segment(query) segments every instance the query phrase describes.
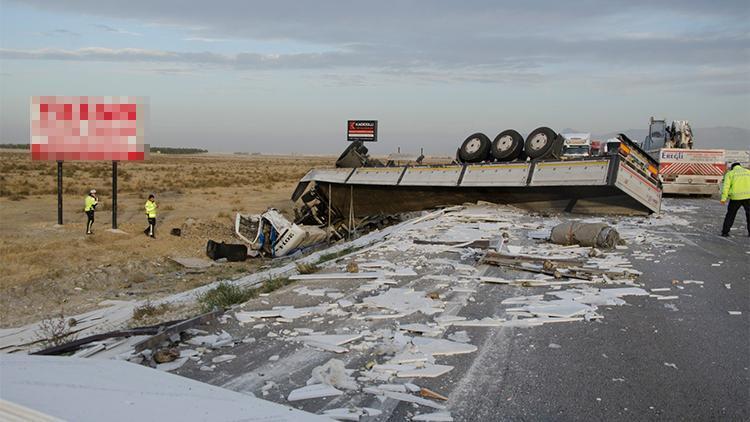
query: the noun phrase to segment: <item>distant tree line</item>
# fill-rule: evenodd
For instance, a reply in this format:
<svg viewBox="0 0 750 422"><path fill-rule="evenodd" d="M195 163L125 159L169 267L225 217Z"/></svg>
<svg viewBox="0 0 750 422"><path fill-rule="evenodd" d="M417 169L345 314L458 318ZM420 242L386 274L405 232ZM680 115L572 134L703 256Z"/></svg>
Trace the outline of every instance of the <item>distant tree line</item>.
<svg viewBox="0 0 750 422"><path fill-rule="evenodd" d="M206 149L192 148L160 147L150 147L150 153L173 154L196 154L205 153L209 152ZM3 144L0 144L0 149L18 149L29 150L29 144L18 144L7 143Z"/></svg>
<svg viewBox="0 0 750 422"><path fill-rule="evenodd" d="M196 154L205 153L209 152L205 149L193 148L186 148L164 147L150 147L150 153L173 154Z"/></svg>
<svg viewBox="0 0 750 422"><path fill-rule="evenodd" d="M23 149L28 150L29 148L29 144L12 144L9 143L5 144L0 144L0 149Z"/></svg>

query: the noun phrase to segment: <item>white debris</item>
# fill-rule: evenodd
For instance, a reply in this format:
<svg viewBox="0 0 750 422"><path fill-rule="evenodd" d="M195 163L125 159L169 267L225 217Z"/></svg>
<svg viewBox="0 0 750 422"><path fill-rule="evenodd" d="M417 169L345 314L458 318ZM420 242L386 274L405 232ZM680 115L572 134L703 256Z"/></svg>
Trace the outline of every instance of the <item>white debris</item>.
<svg viewBox="0 0 750 422"><path fill-rule="evenodd" d="M704 283L703 281L695 280L685 280L684 279L683 284L692 284L703 285Z"/></svg>
<svg viewBox="0 0 750 422"><path fill-rule="evenodd" d="M262 388L261 387L261 391L264 396L267 395L270 390L278 386L277 385L275 382L271 381L266 381L266 382Z"/></svg>
<svg viewBox="0 0 750 422"><path fill-rule="evenodd" d="M341 360L336 359L332 359L323 365L316 367L312 370L312 376L311 381L314 383L319 383L348 390L358 390L359 386L355 380L348 374L344 364Z"/></svg>
<svg viewBox="0 0 750 422"><path fill-rule="evenodd" d="M412 342L420 352L434 356L447 356L451 355L471 353L476 351L477 347L471 344L455 342L450 340L442 339L433 339L421 337L413 337Z"/></svg>
<svg viewBox="0 0 750 422"><path fill-rule="evenodd" d="M179 368L185 364L189 358L187 357L181 357L173 361L159 364L156 365L156 369L163 371L167 371L167 372L175 370Z"/></svg>
<svg viewBox="0 0 750 422"><path fill-rule="evenodd" d="M278 361L280 357L279 355L273 355L268 358L269 361Z"/></svg>
<svg viewBox="0 0 750 422"><path fill-rule="evenodd" d="M304 274L294 275L288 278L291 280L325 280L348 279L376 279L381 277L384 274L380 272L365 272L351 273L348 272L344 273L326 273Z"/></svg>
<svg viewBox="0 0 750 422"><path fill-rule="evenodd" d="M400 325L399 329L406 331L420 333L424 335L431 336L436 336L442 334L444 328L437 326L431 326L426 324L416 323L408 324Z"/></svg>
<svg viewBox="0 0 750 422"><path fill-rule="evenodd" d="M445 406L442 405L433 401L405 393L393 392L376 388L364 388L364 392L376 395L380 395L397 400L415 403L417 404L426 406L441 410L445 410Z"/></svg>
<svg viewBox="0 0 750 422"><path fill-rule="evenodd" d="M353 334L329 335L325 334L319 335L315 335L299 336L294 339L295 341L310 342L329 344L333 345L340 346L345 344L362 338L362 334L356 333L358 334Z"/></svg>
<svg viewBox="0 0 750 422"><path fill-rule="evenodd" d="M411 392L417 392L421 391L421 387L418 386L418 385L411 383L406 383L404 384L406 388L406 389L410 391Z"/></svg>
<svg viewBox="0 0 750 422"><path fill-rule="evenodd" d="M402 392L407 392L407 387L403 384L381 384L376 387L379 389L387 391Z"/></svg>
<svg viewBox="0 0 750 422"><path fill-rule="evenodd" d="M658 301L659 300L674 300L679 298L680 297L675 295L667 296L655 295Z"/></svg>
<svg viewBox="0 0 750 422"><path fill-rule="evenodd" d="M421 292L408 288L392 288L387 291L377 296L368 297L363 299L362 303L368 306L379 308L383 308L408 315L417 312L421 312L426 315L430 315L442 311L443 303L426 297L425 292Z"/></svg>
<svg viewBox="0 0 750 422"><path fill-rule="evenodd" d="M405 367L405 369L397 371L396 376L400 378L418 378L422 377L427 378L433 378L438 377L452 370L454 366L434 364L425 364L425 366L414 368Z"/></svg>
<svg viewBox="0 0 750 422"><path fill-rule="evenodd" d="M195 346L199 346L215 348L232 345L234 343L233 339L231 335L225 331L223 331L219 334L207 335L194 337L188 340L187 339L187 343Z"/></svg>
<svg viewBox="0 0 750 422"><path fill-rule="evenodd" d="M279 322L284 322L311 315L325 313L328 309L328 305L321 305L319 306L301 308L296 308L292 306L276 306L269 310L249 311L240 311L235 313L235 318L242 323L250 322L260 318L279 318ZM338 306L334 304L333 306Z"/></svg>
<svg viewBox="0 0 750 422"><path fill-rule="evenodd" d="M423 414L418 414L413 417L411 421L432 422L452 422L454 420L449 412L435 412L437 413Z"/></svg>
<svg viewBox="0 0 750 422"><path fill-rule="evenodd" d="M347 308L354 305L355 304L351 301L346 299L342 299L337 302L340 307L343 308Z"/></svg>
<svg viewBox="0 0 750 422"><path fill-rule="evenodd" d="M312 385L308 385L304 387L296 389L290 392L287 398L288 401L295 401L308 399L342 395L343 392L329 385L323 384L314 384Z"/></svg>
<svg viewBox="0 0 750 422"><path fill-rule="evenodd" d="M506 323L506 319L502 319L486 317L480 320L466 320L451 322L450 325L458 327L498 327L502 326Z"/></svg>
<svg viewBox="0 0 750 422"><path fill-rule="evenodd" d="M726 289L731 289L731 283L725 283L724 285Z"/></svg>
<svg viewBox="0 0 750 422"><path fill-rule="evenodd" d="M521 308L527 312L537 316L555 317L568 318L576 316L581 316L589 312L593 312L597 308L582 303L578 303L571 300L564 300L557 300L541 302L533 305L527 305Z"/></svg>
<svg viewBox="0 0 750 422"><path fill-rule="evenodd" d="M671 288L653 288L649 290L652 292L666 292L671 290Z"/></svg>
<svg viewBox="0 0 750 422"><path fill-rule="evenodd" d="M737 316L742 314L742 312L740 311L728 311L729 315Z"/></svg>
<svg viewBox="0 0 750 422"><path fill-rule="evenodd" d="M223 354L212 358L212 362L215 363L220 363L228 361L230 361L236 358L236 355L230 354Z"/></svg>
<svg viewBox="0 0 750 422"><path fill-rule="evenodd" d="M548 348L555 349L559 349L562 347L558 344L554 343L549 343Z"/></svg>
<svg viewBox="0 0 750 422"><path fill-rule="evenodd" d="M315 297L328 297L334 299L339 299L345 295L336 289L323 288L317 289L311 289L305 286L296 288L292 291L300 295L307 295Z"/></svg>
<svg viewBox="0 0 750 422"><path fill-rule="evenodd" d="M466 343L470 342L470 339L467 332L465 331L458 331L448 335L448 339L449 339L456 342L462 343Z"/></svg>
<svg viewBox="0 0 750 422"><path fill-rule="evenodd" d="M453 315L442 315L440 316L434 318L434 319L438 324L447 326L459 321L463 321L466 320L466 317L457 316Z"/></svg>
<svg viewBox="0 0 750 422"><path fill-rule="evenodd" d="M672 363L664 362L664 365L668 367L675 368L673 369L678 369L676 364Z"/></svg>
<svg viewBox="0 0 750 422"><path fill-rule="evenodd" d="M341 408L331 409L323 411L324 415L336 420L345 421L353 421L358 422L364 417L375 417L383 414L380 410L369 408L362 408L354 407L352 408Z"/></svg>

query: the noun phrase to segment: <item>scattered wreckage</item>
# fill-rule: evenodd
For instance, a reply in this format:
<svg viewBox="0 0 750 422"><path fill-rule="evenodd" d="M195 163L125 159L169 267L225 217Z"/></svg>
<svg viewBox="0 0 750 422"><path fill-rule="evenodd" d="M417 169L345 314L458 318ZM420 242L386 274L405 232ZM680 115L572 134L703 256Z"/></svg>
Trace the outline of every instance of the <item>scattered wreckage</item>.
<svg viewBox="0 0 750 422"><path fill-rule="evenodd" d="M384 227L400 220L400 215L410 212L480 201L513 205L537 211L571 211L579 213L618 214L648 214L659 211L661 204L661 190L656 161L624 135L620 135L620 148L609 155L598 157L567 157L562 154L565 138L548 128L539 128L530 134L525 146L517 132L501 133L492 144L483 134L471 134L458 151L454 165L423 165L424 155L397 154L389 156L386 163L368 156L368 150L361 141L352 142L338 159L334 169L312 169L301 179L292 195L292 200L301 203L295 210L295 221L290 221L277 210L270 209L259 215L236 214L234 228L235 234L249 245L248 256L282 257L325 242L351 238L357 234Z"/></svg>
<svg viewBox="0 0 750 422"><path fill-rule="evenodd" d="M414 218L373 243L362 243L344 259L326 261L319 273L291 276L301 284L275 297L262 297L225 311L219 310L193 319L88 338L40 354L72 353L76 356L127 360L222 386L339 420L358 420L393 411L395 405L378 405L378 400L410 404L411 420L451 420L463 402L435 380L458 376L453 356L474 354L487 345L479 340L485 331L498 327L529 329L540 326L601 320L610 307L626 304L631 296L670 301L678 296L655 294L685 287L674 283L648 291L635 282L640 273L634 269L620 244L604 253L590 246L562 246L549 240L555 229L569 223L556 217L544 218L511 207L486 204L445 209ZM616 233L627 239L629 247L673 243L656 235L647 236L639 218L604 227L592 219L575 221L578 226L565 229L584 237L578 230L587 228L590 238L612 239ZM471 303L489 298L503 306L488 314L471 312ZM288 376L291 364L302 378ZM517 287L528 289L522 296L512 291ZM243 366L242 374L235 373L238 364ZM685 280L685 286L702 282Z"/></svg>

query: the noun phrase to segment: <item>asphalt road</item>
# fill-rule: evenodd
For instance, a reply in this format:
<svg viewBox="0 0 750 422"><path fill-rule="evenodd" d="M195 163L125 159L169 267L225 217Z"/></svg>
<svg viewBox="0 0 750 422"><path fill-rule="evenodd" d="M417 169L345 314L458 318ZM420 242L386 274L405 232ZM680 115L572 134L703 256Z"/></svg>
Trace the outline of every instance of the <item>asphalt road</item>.
<svg viewBox="0 0 750 422"><path fill-rule="evenodd" d="M453 370L437 379L419 378L415 383L449 396L447 406L455 421L553 420L557 421L708 420L750 420L750 238L746 237L744 217L735 224L734 237L727 239L718 236L724 210L715 200L668 200L670 205L695 207L678 215L690 224L649 227L648 234L666 239L675 246L632 245L624 252L643 275L637 280L646 288L669 287L676 300L627 296L625 306L600 307L601 321L550 324L529 328L450 327L443 337L465 329L478 351L470 354L441 357L438 363L455 366ZM288 392L305 384L312 369L334 357L346 361L347 368L361 368L378 354L365 350L339 355L299 346L295 343L268 337L268 332L299 327L338 332L393 327L393 321L366 322L345 316L316 321L307 319L285 324L269 322L265 328L240 327L230 322L215 327L228 330L237 340L250 335L258 340L213 352L237 354L237 359L220 365L212 372L201 371L198 364L189 363L179 370L179 374L286 404ZM446 310L471 319L504 315L503 298L544 292L521 287L479 284L476 293L454 293ZM392 400L381 401L369 394L358 392L332 398L314 399L291 403L294 407L317 413L334 407L367 406L384 410L378 421L403 421L418 413L430 413L430 409ZM287 288L251 306L265 309L276 304L310 306L319 303L321 299L296 295ZM399 285L426 291L434 288L434 282L415 278L400 280ZM346 291L357 287L347 280L322 282L310 287L334 287ZM425 316L416 313L399 322L424 322ZM488 274L503 275L499 268L480 268ZM271 380L275 384L263 396L261 388ZM637 260L644 252L655 256ZM687 280L699 280L704 284L683 283ZM727 311L741 311L742 315L730 315ZM280 355L278 360L268 361L272 355Z"/></svg>
<svg viewBox="0 0 750 422"><path fill-rule="evenodd" d="M695 420L750 421L750 238L746 237L744 217L736 223L730 239L718 237L724 209L715 201L695 199L671 202L699 207L694 214L680 214L694 224L687 226L673 226L664 234L685 245L654 259L660 263L633 260L635 267L644 273L638 280L647 288L671 287L671 280L701 280L705 284L682 284L684 290L672 289L680 298L672 301L655 301L651 298L628 297L629 306L616 307L603 311L606 316L601 322L582 324L555 324L529 329L499 329L483 338L480 355L466 366L467 373L475 372L480 376L469 376L473 384L451 395L452 413L456 420L476 421L497 420L629 420ZM728 310L743 312L740 316L729 315ZM550 343L558 344L561 348L549 348Z"/></svg>

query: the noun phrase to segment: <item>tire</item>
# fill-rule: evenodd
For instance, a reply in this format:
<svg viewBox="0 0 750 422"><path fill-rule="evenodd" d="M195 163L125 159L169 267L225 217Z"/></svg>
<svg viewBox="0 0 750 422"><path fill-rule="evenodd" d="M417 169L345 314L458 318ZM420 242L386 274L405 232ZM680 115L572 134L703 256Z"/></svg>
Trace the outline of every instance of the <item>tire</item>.
<svg viewBox="0 0 750 422"><path fill-rule="evenodd" d="M539 127L530 133L526 139L524 149L525 153L532 159L543 158L552 152L557 136L556 132L547 127Z"/></svg>
<svg viewBox="0 0 750 422"><path fill-rule="evenodd" d="M524 147L524 139L516 130L506 130L497 135L497 136L493 141L491 147L491 155L499 161L511 161L519 157Z"/></svg>
<svg viewBox="0 0 750 422"><path fill-rule="evenodd" d="M487 136L481 133L475 133L466 138L459 150L459 157L462 161L472 163L480 162L485 160L488 158L491 146L491 142Z"/></svg>

